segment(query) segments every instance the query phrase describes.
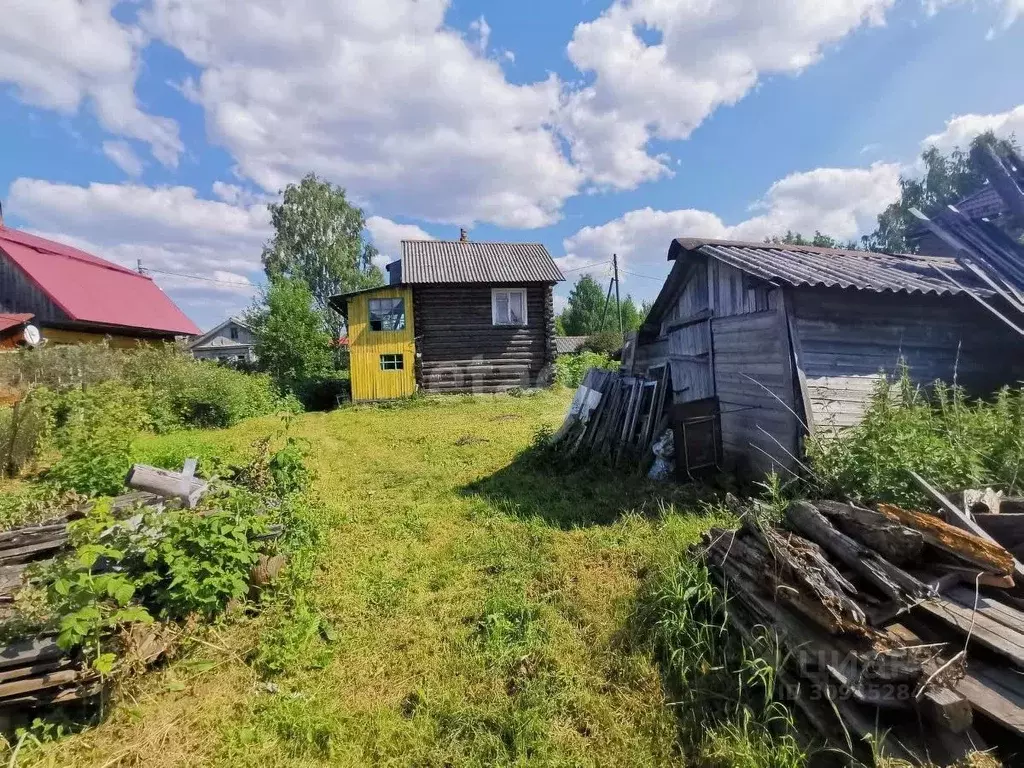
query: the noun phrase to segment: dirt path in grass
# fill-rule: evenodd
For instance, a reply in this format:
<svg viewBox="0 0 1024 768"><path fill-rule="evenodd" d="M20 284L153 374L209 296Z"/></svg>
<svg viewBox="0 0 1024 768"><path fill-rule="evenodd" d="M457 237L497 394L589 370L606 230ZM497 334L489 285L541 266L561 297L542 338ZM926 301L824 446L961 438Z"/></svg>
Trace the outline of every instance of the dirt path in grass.
<svg viewBox="0 0 1024 768"><path fill-rule="evenodd" d="M28 762L52 765L419 765L662 765L676 762L675 727L654 666L632 640L628 619L642 572L699 535L705 521L661 508L656 488L603 473L555 475L518 458L540 425L557 426L568 402L565 395L545 394L533 397L450 398L391 409L359 408L300 417L291 429L310 440L318 490L326 505L332 529L316 586L282 635L267 636L267 619L237 619L215 628L181 660L147 677L132 695L121 698L104 725L50 744L23 747ZM228 431L182 434L145 441L146 456L240 450L271 427L258 420ZM276 647L289 671L266 684L241 659L255 647Z"/></svg>

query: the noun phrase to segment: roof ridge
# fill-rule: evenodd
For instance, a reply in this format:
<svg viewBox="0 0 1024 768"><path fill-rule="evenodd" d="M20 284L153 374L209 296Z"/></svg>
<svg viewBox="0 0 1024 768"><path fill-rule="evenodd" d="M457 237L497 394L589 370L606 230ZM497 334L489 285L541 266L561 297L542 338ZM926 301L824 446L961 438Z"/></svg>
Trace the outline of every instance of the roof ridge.
<svg viewBox="0 0 1024 768"><path fill-rule="evenodd" d="M7 240L36 251L54 256L71 259L94 266L124 273L152 281L151 277L109 260L86 252L73 246L19 230L4 226L0 228L0 240ZM57 248L47 247L39 243L52 244Z"/></svg>

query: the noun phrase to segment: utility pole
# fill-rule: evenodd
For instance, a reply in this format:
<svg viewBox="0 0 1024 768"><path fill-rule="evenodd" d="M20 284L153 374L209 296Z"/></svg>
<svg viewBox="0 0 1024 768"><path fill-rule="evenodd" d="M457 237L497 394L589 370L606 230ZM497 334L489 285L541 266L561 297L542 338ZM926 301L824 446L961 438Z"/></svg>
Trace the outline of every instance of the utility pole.
<svg viewBox="0 0 1024 768"><path fill-rule="evenodd" d="M617 254L613 254L613 264L615 289L615 293L617 306L618 324L620 336L623 336L621 309L619 286L619 278L617 260Z"/></svg>

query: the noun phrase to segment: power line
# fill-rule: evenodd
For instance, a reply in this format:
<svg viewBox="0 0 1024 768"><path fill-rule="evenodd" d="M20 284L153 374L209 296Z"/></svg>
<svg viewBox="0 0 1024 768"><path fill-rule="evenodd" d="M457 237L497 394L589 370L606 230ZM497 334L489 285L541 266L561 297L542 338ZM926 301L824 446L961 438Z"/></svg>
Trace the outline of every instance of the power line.
<svg viewBox="0 0 1024 768"><path fill-rule="evenodd" d="M142 268L140 264L140 274L153 273L184 278L240 287L255 287L253 283L247 282L221 280L216 278L160 270L147 267Z"/></svg>
<svg viewBox="0 0 1024 768"><path fill-rule="evenodd" d="M604 260L606 261L592 263L568 269L561 270L563 273L568 272L572 272L593 267L611 263L611 260Z"/></svg>
<svg viewBox="0 0 1024 768"><path fill-rule="evenodd" d="M625 270L619 270L622 272L629 275L646 279L662 282L664 280L661 278L655 277Z"/></svg>

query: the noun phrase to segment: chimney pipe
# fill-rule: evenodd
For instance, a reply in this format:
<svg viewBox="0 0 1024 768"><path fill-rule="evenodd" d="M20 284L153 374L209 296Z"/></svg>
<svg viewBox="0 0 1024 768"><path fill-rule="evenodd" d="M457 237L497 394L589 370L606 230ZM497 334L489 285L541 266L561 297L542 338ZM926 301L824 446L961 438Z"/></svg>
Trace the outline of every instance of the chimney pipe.
<svg viewBox="0 0 1024 768"><path fill-rule="evenodd" d="M0 228L4 227L3 210L3 205L1 200L0 202Z"/></svg>
<svg viewBox="0 0 1024 768"><path fill-rule="evenodd" d="M466 229L460 227L460 233L459 242L468 242L468 234Z"/></svg>

